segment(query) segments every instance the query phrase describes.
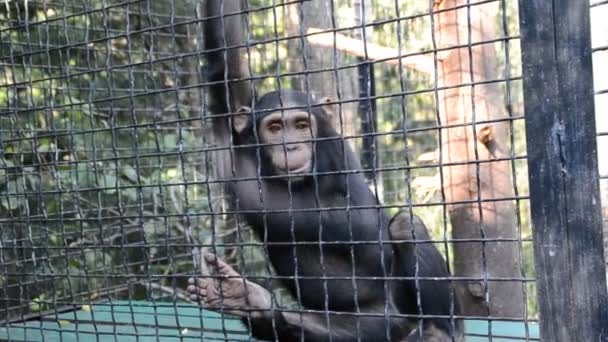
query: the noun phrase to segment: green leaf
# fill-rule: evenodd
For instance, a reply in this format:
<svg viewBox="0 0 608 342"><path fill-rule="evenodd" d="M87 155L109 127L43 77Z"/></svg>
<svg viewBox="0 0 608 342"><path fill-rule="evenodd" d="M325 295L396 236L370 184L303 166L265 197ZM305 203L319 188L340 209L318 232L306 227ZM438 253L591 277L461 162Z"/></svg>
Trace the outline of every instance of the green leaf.
<svg viewBox="0 0 608 342"><path fill-rule="evenodd" d="M74 258L70 260L70 266L74 268L79 269L81 266L80 261Z"/></svg>
<svg viewBox="0 0 608 342"><path fill-rule="evenodd" d="M128 164L123 164L121 168L121 171L122 175L132 182L135 183L139 182L138 181L138 174L136 170L132 165Z"/></svg>
<svg viewBox="0 0 608 342"><path fill-rule="evenodd" d="M165 148L173 148L177 146L177 136L174 134L165 134L163 137L163 144Z"/></svg>
<svg viewBox="0 0 608 342"><path fill-rule="evenodd" d="M38 145L36 149L38 153L50 152L51 151L55 148L54 147L50 140L45 138L38 140Z"/></svg>
<svg viewBox="0 0 608 342"><path fill-rule="evenodd" d="M112 175L103 175L101 179L101 185L104 189L103 188L103 192L108 194L112 194L116 193L116 188L118 180L116 176Z"/></svg>

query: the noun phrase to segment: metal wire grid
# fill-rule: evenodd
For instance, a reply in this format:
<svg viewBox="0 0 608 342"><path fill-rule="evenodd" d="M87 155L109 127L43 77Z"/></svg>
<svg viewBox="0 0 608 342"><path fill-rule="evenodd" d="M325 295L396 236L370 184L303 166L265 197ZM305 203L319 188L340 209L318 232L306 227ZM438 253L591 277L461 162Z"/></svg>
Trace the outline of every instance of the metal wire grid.
<svg viewBox="0 0 608 342"><path fill-rule="evenodd" d="M274 274L259 276L242 264L244 247L263 248L262 242L246 240L247 231L229 228L223 218L239 211L224 207L218 180L214 178L212 154L229 147L214 145L206 114L205 90L207 86L198 70L204 64L201 23L205 18L192 2L174 0L165 9L147 1L91 2L32 1L7 5L0 31L2 70L1 167L3 181L1 235L4 317L24 316L28 313L78 304L90 305L103 298L143 298L162 301L183 300L181 276L192 274L192 249L198 247L240 250L238 268L251 280L278 279ZM440 222L435 236L451 260L451 242L516 242L519 246L519 264L523 277L452 277L452 281L477 280L484 282L485 297L489 297L487 282L518 281L525 283L522 296L528 303L533 295L533 272L526 270L524 245L531 243L529 236L525 171L525 152L516 150L517 126L522 124L524 114L512 109L520 106L521 78L508 62L518 57L511 51L519 36L510 29L507 7L514 4L506 0L490 0L464 4L470 24L470 7L499 3L501 35L490 40L472 42L470 30L467 45L440 47L431 28L430 48L400 57L431 55L436 70L439 53L459 47L469 48L489 43L501 43L505 61L501 78L477 81L472 73L467 84L440 87L436 72L430 85L410 88L406 81L417 76L398 68L399 89L378 88L374 96L340 96L336 101L338 107L365 101L376 101L379 119L398 108L401 126L344 135L346 142L372 136L376 149L377 166L362 171L382 176L381 190L404 184L406 191L381 191L375 183L375 192L384 195L383 210L433 208ZM427 201L406 199L416 194L411 185L418 172L423 175L442 170L453 165L477 165L477 183L479 187L479 164L506 160L510 163L514 195L506 198L482 198L450 203L441 190ZM438 104L441 91L461 87L480 87L488 84L501 84L509 114L507 118L484 120L475 119L475 101L472 122L444 123L436 105L429 119L417 122L409 116L407 101L416 96L429 96ZM468 203L475 204L507 200L515 202L518 234L516 238L487 238L449 239L448 205ZM505 158L448 163L442 162L441 130L457 127L469 127L505 121L509 126L509 150ZM266 70L251 77L262 90L273 86L263 82L307 83L309 75L332 73L340 86L338 73L373 63L377 86L388 73L385 59L339 62L335 49L331 65L307 69L309 63L303 55L304 70ZM398 51L402 51L405 24L424 19L434 28L432 1L427 10L412 14L401 13L396 1L391 16L362 19L365 24L341 25L338 7L352 3L338 0L331 7L332 28L324 32L347 33L396 24ZM410 156L422 153L407 142L415 134L436 136L433 145L440 149L438 161L417 164ZM251 28L264 30L278 25L276 12L297 1L274 4L264 1L248 10L248 17L275 12L270 22L250 23ZM311 35L302 31L294 36L271 36L246 43L246 49L265 51L291 40L305 41ZM403 137L405 147L394 150L384 138ZM607 50L605 45L594 49L595 55ZM373 0L374 13L384 8ZM608 3L596 2L592 10ZM608 133L600 130L598 141ZM598 98L608 90L598 89ZM193 244L192 236L203 242ZM232 234L234 241L223 240Z"/></svg>
<svg viewBox="0 0 608 342"><path fill-rule="evenodd" d="M3 86L8 102L2 118L3 170L5 181L3 233L4 315L13 317L49 309L61 310L66 305L92 303L109 295L131 298L168 296L163 290L175 288L175 283L165 273L179 273L180 267L191 267L191 245L184 238L184 230L206 225L205 218L190 220L182 214L182 203L191 208L207 207L211 201L203 186L186 184L187 177L202 177L197 170L205 170L204 147L208 145L193 138L202 135L203 126L191 123L201 116L205 103L180 100L175 90L165 96L141 95L147 91L166 88L163 82L200 77L194 68L187 73L179 71L185 65L174 60L175 52L156 46L163 42L175 46L191 36L189 32L174 33L183 26L175 26L175 15L152 12L150 5L139 2L121 3L105 7L101 3L94 9L47 2L29 3L25 9L16 4L5 13L6 26L3 30ZM134 9L135 5L154 33L144 38L151 55L135 70L133 59L142 57L131 45L134 36L127 37ZM179 149L189 136L189 146L200 151L195 159ZM181 192L189 187L203 189L198 196L186 196ZM35 8L45 18L37 21L31 12ZM142 143L139 134L148 134L152 137ZM114 16L123 17L126 22L116 23ZM182 186L172 184L168 179L180 182ZM166 29L157 28L164 20ZM104 38L93 39L95 33ZM159 66L163 59L169 64ZM116 39L124 39L115 45Z"/></svg>
<svg viewBox="0 0 608 342"><path fill-rule="evenodd" d="M604 225L604 248L606 256L608 249L608 219L608 169L606 157L608 154L606 150L608 145L608 123L602 114L605 110L605 104L608 98L608 86L603 79L599 78L594 80L596 89L596 107L598 152L600 172L600 187L602 194L603 213ZM593 44L593 54L595 73L602 74L603 68L602 62L608 55L608 42L602 37L601 33L605 26L600 26L601 17L608 9L608 1L592 1L590 6L591 8L592 23L598 27L592 32Z"/></svg>

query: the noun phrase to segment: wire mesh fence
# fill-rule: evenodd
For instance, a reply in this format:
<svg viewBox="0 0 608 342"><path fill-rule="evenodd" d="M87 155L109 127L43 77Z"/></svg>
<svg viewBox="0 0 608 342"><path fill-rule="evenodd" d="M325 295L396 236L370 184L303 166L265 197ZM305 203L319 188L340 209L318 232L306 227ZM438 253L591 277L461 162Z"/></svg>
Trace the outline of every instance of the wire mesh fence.
<svg viewBox="0 0 608 342"><path fill-rule="evenodd" d="M608 211L606 203L608 203L608 163L606 147L608 140L608 122L605 115L601 115L606 109L608 98L608 85L603 77L594 77L596 94L595 98L596 104L596 109L597 137L600 179L600 184L602 195L604 231L608 231ZM608 53L608 41L605 36L606 28L601 19L608 9L608 4L604 1L597 1L591 3L592 35L593 58L594 72L597 76L604 73L604 66L601 61L605 59ZM608 234L604 234L604 250L608 252Z"/></svg>
<svg viewBox="0 0 608 342"><path fill-rule="evenodd" d="M516 0L470 0L417 1L371 0L294 1L254 0L88 1L7 1L0 6L0 315L4 322L0 340L152 339L246 340L250 339L313 340L398 340L428 333L433 326L457 341L461 320L469 340L489 336L538 341L538 307L531 221L518 4ZM591 3L598 156L603 203L608 203L608 121L601 114L608 104L603 60L608 50L608 28L600 22L608 1ZM274 98L261 96L275 90L284 91ZM608 230L608 212L604 204L604 228Z"/></svg>

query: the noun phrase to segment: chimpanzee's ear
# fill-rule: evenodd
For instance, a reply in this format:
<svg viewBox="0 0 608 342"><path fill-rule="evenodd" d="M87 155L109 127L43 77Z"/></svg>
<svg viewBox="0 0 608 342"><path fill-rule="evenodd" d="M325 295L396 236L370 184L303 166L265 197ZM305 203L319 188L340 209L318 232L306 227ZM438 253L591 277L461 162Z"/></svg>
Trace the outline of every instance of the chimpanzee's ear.
<svg viewBox="0 0 608 342"><path fill-rule="evenodd" d="M334 114L333 105L333 98L329 96L326 96L321 99L320 103L321 107L330 119L333 119Z"/></svg>
<svg viewBox="0 0 608 342"><path fill-rule="evenodd" d="M241 106L238 111L237 114L232 117L232 122L233 128L236 133L242 133L244 129L248 126L250 118L251 118L251 110L250 108L246 106Z"/></svg>

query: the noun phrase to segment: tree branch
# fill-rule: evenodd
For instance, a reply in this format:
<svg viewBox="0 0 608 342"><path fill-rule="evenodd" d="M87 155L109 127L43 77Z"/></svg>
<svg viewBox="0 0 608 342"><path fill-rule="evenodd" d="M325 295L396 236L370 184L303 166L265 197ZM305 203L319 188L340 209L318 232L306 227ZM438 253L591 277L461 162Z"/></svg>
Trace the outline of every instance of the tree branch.
<svg viewBox="0 0 608 342"><path fill-rule="evenodd" d="M399 65L399 60L401 57L402 65L406 68L430 75L434 74L434 62L433 58L421 55L408 55L404 52L400 52L396 49L391 48L371 43L365 43L361 40L352 38L342 34L315 28L309 28L307 31L307 40L312 44L325 47L334 47L334 34L335 36L335 45L336 49L359 57L366 57L371 60L382 60L393 65ZM364 49L367 48L367 57Z"/></svg>

